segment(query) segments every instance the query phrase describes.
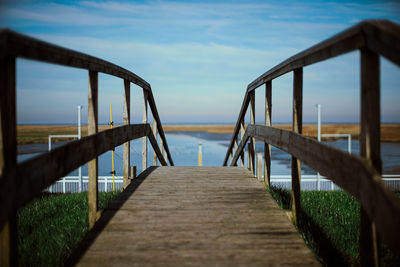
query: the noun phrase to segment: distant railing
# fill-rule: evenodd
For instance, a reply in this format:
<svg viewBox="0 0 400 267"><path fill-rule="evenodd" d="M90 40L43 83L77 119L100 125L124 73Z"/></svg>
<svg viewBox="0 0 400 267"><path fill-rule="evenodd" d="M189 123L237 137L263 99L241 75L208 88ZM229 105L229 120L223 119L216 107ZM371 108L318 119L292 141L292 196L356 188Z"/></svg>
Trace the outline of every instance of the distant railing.
<svg viewBox="0 0 400 267"><path fill-rule="evenodd" d="M88 162L89 187L88 185L89 225L91 229L100 215L98 208L98 156L105 152L123 144L123 188L129 184L130 154L130 140L142 138L142 170L147 169L147 137L154 150L155 165L157 160L163 165L167 165L168 160L171 166L173 163L156 106L150 85L143 79L131 72L107 61L51 44L5 29L0 31L0 230L0 266L17 265L17 222L16 213L18 209L60 178L82 165ZM16 61L18 57L88 70L89 80L88 105L88 136L18 164L16 158L17 145L16 136ZM98 72L100 72L124 79L124 93L123 126L98 133ZM130 86L131 82L142 88L144 97L143 114L143 124L130 124ZM153 130L148 123L148 104L153 115ZM160 136L160 147L157 143L157 131Z"/></svg>
<svg viewBox="0 0 400 267"><path fill-rule="evenodd" d="M238 160L244 165L244 148L248 141L248 167L254 174L255 168L255 139L264 142L264 174L266 186L270 184L271 145L283 150L292 155L291 195L293 220L298 223L300 204L300 195L301 161L331 180L359 200L361 205L360 216L360 257L362 265L378 264L378 233L382 236L387 245L396 251L400 251L400 201L384 186L381 176L380 133L380 67L379 54L396 64L400 66L400 26L387 20L364 21L290 58L271 69L249 84L243 102L238 119L223 165L227 165L230 158L232 165L236 165ZM360 157L336 149L302 135L303 67L355 50L360 50L361 60L361 122ZM271 112L272 80L291 71L294 75L293 86L293 120L292 131L282 130L271 126ZM265 84L266 95L265 102L265 125L255 125L255 89ZM250 123L245 131L244 117L250 103Z"/></svg>

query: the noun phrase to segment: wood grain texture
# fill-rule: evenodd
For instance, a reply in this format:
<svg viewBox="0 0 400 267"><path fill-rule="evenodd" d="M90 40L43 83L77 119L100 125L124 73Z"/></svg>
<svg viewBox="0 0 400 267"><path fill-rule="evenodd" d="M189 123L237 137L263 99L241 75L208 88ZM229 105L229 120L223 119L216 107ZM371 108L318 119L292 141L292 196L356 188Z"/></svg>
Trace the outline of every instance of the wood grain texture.
<svg viewBox="0 0 400 267"><path fill-rule="evenodd" d="M253 266L278 265L315 266L319 264L289 221L284 211L280 209L274 199L248 170L242 167L156 167L152 172L139 176L132 183L104 213L98 224L85 238L83 242L88 248L77 264L79 266L214 266Z"/></svg>
<svg viewBox="0 0 400 267"><path fill-rule="evenodd" d="M142 118L142 122L143 124L147 124L148 120L148 92L145 90L143 90L143 99ZM148 169L147 168L147 156L148 152L147 145L147 138L144 136L142 139L142 170Z"/></svg>
<svg viewBox="0 0 400 267"><path fill-rule="evenodd" d="M88 214L89 218L89 228L93 227L96 221L96 216L98 208L98 158L97 156L89 161L88 166L88 200L89 210ZM89 81L88 104L88 135L96 135L98 132L98 73L93 71L89 71Z"/></svg>
<svg viewBox="0 0 400 267"><path fill-rule="evenodd" d="M294 70L293 75L293 104L292 111L293 109L292 121L292 131L299 134L302 134L302 126L303 120L302 116L303 102L303 69L299 68ZM301 189L300 191L301 179L301 162L297 157L292 156L291 161L291 204L294 222L297 223L298 221L300 210L300 197Z"/></svg>
<svg viewBox="0 0 400 267"><path fill-rule="evenodd" d="M268 81L266 84L265 91L265 125L267 126L271 126L272 124L272 81ZM271 164L271 145L267 143L264 143L264 180L265 184L269 187L270 186Z"/></svg>
<svg viewBox="0 0 400 267"><path fill-rule="evenodd" d="M368 49L361 49L361 103L360 108L361 120L360 156L371 162L373 167L381 174L382 168L380 146L380 64L379 55ZM360 262L362 266L379 266L378 243L378 237L373 220L369 217L362 204L360 210Z"/></svg>
<svg viewBox="0 0 400 267"><path fill-rule="evenodd" d="M128 141L123 144L123 188L126 188L127 186L130 182L129 176L130 164L130 141ZM124 125L129 125L130 123L130 91L130 83L128 80L124 80L124 91L123 112L123 117Z"/></svg>
<svg viewBox="0 0 400 267"><path fill-rule="evenodd" d="M12 209L0 211L7 216L8 221L4 224L0 224L0 266L18 266L17 229L17 210L15 206L16 190L18 183L17 179L13 179L12 174L15 170L17 164L16 109L16 59L13 57L0 58L0 182L7 182L9 186L5 188L7 191L7 195L1 195L0 199L12 207Z"/></svg>
<svg viewBox="0 0 400 267"><path fill-rule="evenodd" d="M255 177L256 168L255 165L255 139L254 137L250 137L249 147L248 152L249 158L248 156L249 168ZM253 91L249 94L250 96L250 124L254 125L255 123L255 91Z"/></svg>
<svg viewBox="0 0 400 267"><path fill-rule="evenodd" d="M0 226L4 225L8 213L12 208L10 201L10 195L14 190L18 197L15 204L17 209L22 206L57 180L97 156L108 151L114 147L118 146L129 140L140 138L149 134L150 128L149 124L142 124L132 125L133 124L109 129L101 132L96 135L88 136L78 140L70 142L64 146L55 148L50 153L45 153L25 161L17 165L17 169L14 168L13 172L8 175L9 179L0 179ZM18 179L18 188L12 184L13 179ZM36 166L42 166L40 169Z"/></svg>
<svg viewBox="0 0 400 267"><path fill-rule="evenodd" d="M155 119L153 118L152 134L153 133L155 140L156 145L157 143L157 123ZM153 166L157 166L157 154L154 150L153 155Z"/></svg>
<svg viewBox="0 0 400 267"><path fill-rule="evenodd" d="M400 230L398 226L400 223L400 202L388 188L384 184L378 171L375 169L370 161L334 148L309 138L293 132L262 125L253 126L249 125L245 135L254 135L257 140L267 142L276 147L287 152L297 158L316 171L327 177L336 184L359 200L368 215L375 223L379 233L389 247L396 251L400 251Z"/></svg>

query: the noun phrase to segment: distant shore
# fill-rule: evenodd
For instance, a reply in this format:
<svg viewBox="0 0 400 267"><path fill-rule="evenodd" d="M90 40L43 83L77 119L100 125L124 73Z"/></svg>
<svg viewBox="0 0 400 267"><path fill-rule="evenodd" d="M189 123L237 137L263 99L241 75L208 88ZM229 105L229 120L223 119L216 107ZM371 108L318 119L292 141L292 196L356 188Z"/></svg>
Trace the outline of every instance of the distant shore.
<svg viewBox="0 0 400 267"><path fill-rule="evenodd" d="M73 134L77 134L77 125L17 125L17 138L18 144L47 143L48 141L48 135ZM174 125L168 124L163 126L164 132L202 132L217 133L232 134L235 125L228 125L206 124L202 125L194 124L193 125L187 124L182 125L178 124ZM358 139L359 137L360 129L358 124L323 124L321 130L323 134L351 134L353 139ZM400 124L381 124L381 141L386 142L400 142ZM317 137L317 124L303 124L303 132L304 136ZM291 130L291 124L276 124L275 127L287 130ZM82 126L82 136L87 136L87 126ZM106 125L105 125L99 125L99 132L110 128Z"/></svg>

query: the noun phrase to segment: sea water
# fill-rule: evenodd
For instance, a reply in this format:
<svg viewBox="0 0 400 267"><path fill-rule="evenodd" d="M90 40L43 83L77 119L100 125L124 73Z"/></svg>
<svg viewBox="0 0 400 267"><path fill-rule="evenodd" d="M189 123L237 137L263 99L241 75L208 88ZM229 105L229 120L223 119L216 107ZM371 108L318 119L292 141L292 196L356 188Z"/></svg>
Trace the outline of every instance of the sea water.
<svg viewBox="0 0 400 267"><path fill-rule="evenodd" d="M198 166L198 148L200 142L202 145L202 166L222 166L227 150L231 138L231 134L221 134L202 132L177 132L173 133L165 133L168 145L175 166ZM383 174L396 174L400 172L400 143L381 143ZM290 164L291 156L287 153L272 146L271 175L290 175ZM142 170L142 139L137 139L130 142L131 150L130 149L131 164L137 167L138 175ZM99 156L99 175L104 176L111 175L112 167L111 150ZM114 162L116 175L122 176L122 164L123 146L115 147L114 156ZM337 148L346 151L348 146L347 139L340 139L335 141L324 141L323 143ZM351 145L351 150L353 154L359 155L359 140L352 140ZM153 165L153 149L148 141L148 153L147 166ZM41 153L18 155L19 162L33 157ZM302 169L303 174L315 174L316 172L303 164ZM256 142L256 152L264 152L264 143L260 142ZM82 167L82 175L87 176L87 164ZM74 176L78 175L78 171L76 170L68 174ZM247 159L244 164L247 166Z"/></svg>

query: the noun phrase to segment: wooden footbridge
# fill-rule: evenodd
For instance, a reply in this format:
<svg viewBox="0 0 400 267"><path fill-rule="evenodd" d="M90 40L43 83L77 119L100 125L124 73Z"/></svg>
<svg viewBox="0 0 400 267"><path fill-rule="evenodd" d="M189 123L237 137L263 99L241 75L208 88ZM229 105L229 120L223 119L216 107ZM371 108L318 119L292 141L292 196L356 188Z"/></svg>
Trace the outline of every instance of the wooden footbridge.
<svg viewBox="0 0 400 267"><path fill-rule="evenodd" d="M360 201L360 256L362 265L378 265L377 243L381 240L394 250L400 252L400 203L381 181L380 134L380 55L400 66L400 26L388 21L365 21L290 58L263 74L248 86L233 135L223 165L232 167L174 167L150 85L137 75L106 61L47 43L7 30L0 30L0 256L1 266L17 265L17 210L57 180L87 162L89 169L89 225L91 229L67 264L87 266L136 265L140 266L213 265L231 266L236 265L315 265L319 264L298 234L290 221L299 222L301 161L331 180ZM88 136L18 164L16 160L16 61L18 57L88 70L89 89L88 94ZM361 156L353 156L302 136L303 67L355 50L360 50L361 78ZM123 163L124 191L105 211L98 210L98 155L123 144ZM98 133L98 72L118 77L123 80L124 125ZM269 186L270 178L271 145L292 154L292 212L289 216L278 207L265 188ZM272 79L293 71L293 131L285 131L271 126L271 113ZM143 124L130 124L130 86L132 82L143 89ZM142 162L143 172L136 178L130 177L130 151L129 140L143 139ZM265 84L265 125L255 125L255 90ZM255 169L255 140L265 143L264 158ZM154 166L148 167L147 156L147 139L154 150ZM148 106L153 118L153 128L148 123ZM247 144L248 167L244 167L245 148ZM250 121L246 127L245 116L250 106ZM261 180L263 169L265 181ZM238 160L242 167L237 167Z"/></svg>

